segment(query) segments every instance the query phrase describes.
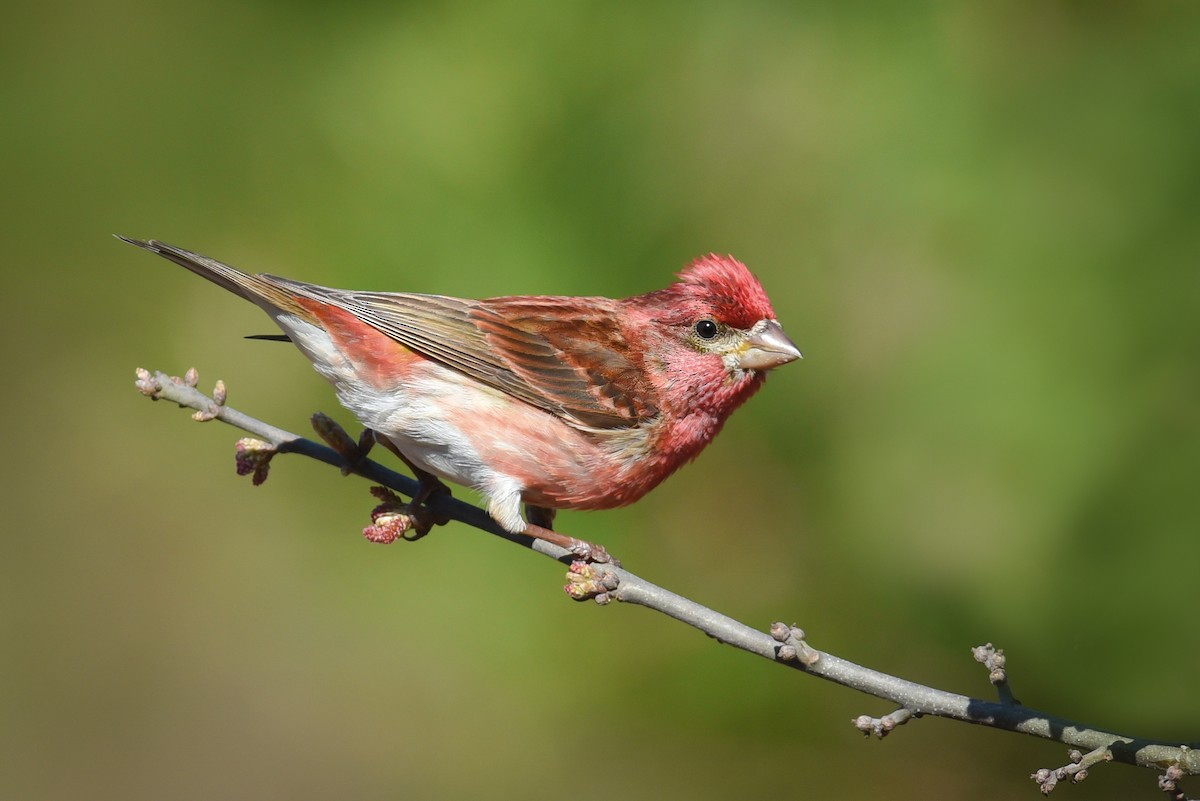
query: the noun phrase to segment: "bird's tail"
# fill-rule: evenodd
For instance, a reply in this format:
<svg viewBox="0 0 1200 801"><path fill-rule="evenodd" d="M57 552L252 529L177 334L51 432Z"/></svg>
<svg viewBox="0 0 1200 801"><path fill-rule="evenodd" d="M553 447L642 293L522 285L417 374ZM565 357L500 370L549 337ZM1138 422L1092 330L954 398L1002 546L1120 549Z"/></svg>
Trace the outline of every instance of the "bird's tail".
<svg viewBox="0 0 1200 801"><path fill-rule="evenodd" d="M119 239L147 250L180 265L235 294L254 303L270 313L281 311L299 315L305 318L310 316L296 300L296 294L265 276L246 273L228 265L202 255L155 240L144 241L117 235Z"/></svg>

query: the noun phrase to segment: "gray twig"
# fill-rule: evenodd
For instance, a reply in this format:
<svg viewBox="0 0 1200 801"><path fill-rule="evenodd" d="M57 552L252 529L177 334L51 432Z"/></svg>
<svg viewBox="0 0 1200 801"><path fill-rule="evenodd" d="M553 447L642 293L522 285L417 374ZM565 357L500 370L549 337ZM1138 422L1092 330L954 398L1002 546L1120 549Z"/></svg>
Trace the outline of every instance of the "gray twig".
<svg viewBox="0 0 1200 801"><path fill-rule="evenodd" d="M798 671L889 701L899 709L882 718L860 717L853 722L866 733L881 736L913 717L934 716L1030 735L1065 744L1074 749L1071 764L1061 769L1038 771L1033 778L1048 774L1041 783L1045 793L1048 776L1078 780L1093 763L1110 760L1166 771L1173 786L1181 776L1200 774L1200 743L1183 744L1119 734L1028 707L1012 698L1002 652L989 645L973 649L976 659L985 665L1000 694L999 701L988 701L922 685L857 664L809 645L802 630L777 622L769 632L760 631L648 581L627 570L607 564L586 564L572 563L566 590L573 598L593 598L602 604L614 600L650 608L702 631L714 639ZM258 467L276 453L297 453L346 470L346 459L335 450L266 423L227 406L223 383L211 398L197 390L194 369L181 379L139 369L137 387L143 394L197 410L196 420L216 419L246 431L265 442L246 446L246 471L265 478L265 467ZM435 517L461 522L567 564L574 558L568 551L543 541L506 532L482 509L437 492L426 503ZM411 498L418 489L418 482L366 458L348 467L350 471ZM244 466L239 445L239 470Z"/></svg>

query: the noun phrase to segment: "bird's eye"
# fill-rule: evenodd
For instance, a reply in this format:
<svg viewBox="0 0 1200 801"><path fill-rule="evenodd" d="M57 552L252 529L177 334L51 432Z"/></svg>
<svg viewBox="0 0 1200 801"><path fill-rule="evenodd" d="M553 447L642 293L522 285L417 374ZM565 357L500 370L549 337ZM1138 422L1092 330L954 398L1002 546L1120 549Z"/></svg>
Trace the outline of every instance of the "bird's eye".
<svg viewBox="0 0 1200 801"><path fill-rule="evenodd" d="M695 332L701 339L710 340L714 338L718 332L718 327L714 321L707 319L702 319L695 323L694 328Z"/></svg>

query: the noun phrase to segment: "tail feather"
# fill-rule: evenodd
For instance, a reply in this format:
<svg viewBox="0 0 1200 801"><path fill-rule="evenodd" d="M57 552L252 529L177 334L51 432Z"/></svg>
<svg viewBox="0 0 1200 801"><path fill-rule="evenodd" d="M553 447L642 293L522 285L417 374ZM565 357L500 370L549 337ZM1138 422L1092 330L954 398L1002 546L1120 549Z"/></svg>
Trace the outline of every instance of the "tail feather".
<svg viewBox="0 0 1200 801"><path fill-rule="evenodd" d="M144 241L117 235L118 239L147 250L173 262L239 296L256 304L270 313L276 311L285 311L305 318L310 317L297 302L293 293L264 276L246 273L226 264L196 253L156 240Z"/></svg>

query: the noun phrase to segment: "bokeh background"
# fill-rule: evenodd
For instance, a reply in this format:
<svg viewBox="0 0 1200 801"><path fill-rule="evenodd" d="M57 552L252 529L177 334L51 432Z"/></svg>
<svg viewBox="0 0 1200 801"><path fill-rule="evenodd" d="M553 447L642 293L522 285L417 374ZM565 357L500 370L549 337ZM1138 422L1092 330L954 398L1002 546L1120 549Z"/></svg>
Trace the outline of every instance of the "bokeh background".
<svg viewBox="0 0 1200 801"><path fill-rule="evenodd" d="M257 309L109 235L162 238L245 267L339 286L482 296L519 293L628 295L659 287L689 258L710 250L736 253L759 274L806 359L779 371L697 462L629 510L560 515L562 529L606 544L637 572L753 625L798 621L818 647L912 679L983 696L991 690L967 649L990 639L1008 650L1015 689L1024 702L1130 733L1192 741L1200 737L1200 493L1200 7L1193 3L508 3L9 3L0 48L5 374L4 530L0 563L0 796L13 799L426 798L1035 797L1028 773L1066 761L1061 746L930 719L866 743L847 721L888 705L769 665L638 608L579 606L562 597L560 567L459 525L413 545L371 546L358 535L373 502L364 483L298 458L282 460L261 489L233 474L233 430L137 396L132 370L199 368L204 389L223 377L235 407L298 431L313 410L338 411L331 392L290 347L242 339L272 329ZM1065 794L1082 798L1157 797L1152 772L1111 766Z"/></svg>

